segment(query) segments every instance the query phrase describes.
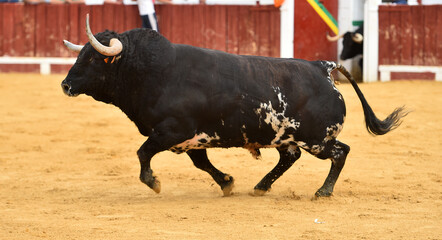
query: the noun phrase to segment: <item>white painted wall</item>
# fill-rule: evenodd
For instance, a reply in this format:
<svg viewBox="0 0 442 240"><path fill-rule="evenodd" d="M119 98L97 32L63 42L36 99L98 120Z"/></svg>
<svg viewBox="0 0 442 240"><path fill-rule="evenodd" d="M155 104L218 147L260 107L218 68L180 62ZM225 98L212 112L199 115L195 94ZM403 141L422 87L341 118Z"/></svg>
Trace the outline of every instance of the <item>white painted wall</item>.
<svg viewBox="0 0 442 240"><path fill-rule="evenodd" d="M440 4L442 4L442 0L422 0L422 4L425 5Z"/></svg>
<svg viewBox="0 0 442 240"><path fill-rule="evenodd" d="M281 15L280 20L281 18L280 29L280 58L293 58L294 50L294 0L286 0L280 8Z"/></svg>
<svg viewBox="0 0 442 240"><path fill-rule="evenodd" d="M379 33L379 28L378 7L381 3L381 0L366 0L364 8L365 12L364 13L364 43L363 50L364 54L363 71L363 82L374 82L378 80L378 59L379 43L378 39Z"/></svg>

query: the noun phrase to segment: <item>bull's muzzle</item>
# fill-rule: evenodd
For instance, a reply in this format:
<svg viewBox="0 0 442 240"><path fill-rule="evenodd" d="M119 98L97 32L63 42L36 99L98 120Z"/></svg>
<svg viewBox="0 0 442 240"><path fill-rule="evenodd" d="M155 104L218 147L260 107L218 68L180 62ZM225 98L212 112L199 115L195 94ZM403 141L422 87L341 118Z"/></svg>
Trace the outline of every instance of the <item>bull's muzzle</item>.
<svg viewBox="0 0 442 240"><path fill-rule="evenodd" d="M62 89L65 94L72 97L79 95L77 94L72 93L71 89L72 89L71 85L68 84L66 80L63 80L61 84Z"/></svg>

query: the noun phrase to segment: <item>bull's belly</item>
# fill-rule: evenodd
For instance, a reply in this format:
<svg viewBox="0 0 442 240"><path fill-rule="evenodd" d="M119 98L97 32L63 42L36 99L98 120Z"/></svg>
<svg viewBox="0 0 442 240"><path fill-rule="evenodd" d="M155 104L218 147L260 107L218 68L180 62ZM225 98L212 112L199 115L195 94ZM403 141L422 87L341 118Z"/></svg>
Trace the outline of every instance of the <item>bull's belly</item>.
<svg viewBox="0 0 442 240"><path fill-rule="evenodd" d="M220 148L241 147L250 151L255 157L259 148L275 148L283 145L287 146L292 145L298 145L298 141L295 140L293 134L285 134L283 130L279 131L275 134L271 134L267 131L262 131L267 128L256 129L248 132L244 131L244 125L241 132L227 131L221 131L212 133L204 132L197 133L193 137L171 147L169 150L176 153L182 153L194 149Z"/></svg>
<svg viewBox="0 0 442 240"><path fill-rule="evenodd" d="M196 134L195 134L193 138L185 140L184 142L178 144L173 146L169 150L176 153L182 153L192 149L202 149L214 147L220 147L220 138L216 132L213 136L212 134L212 136L204 132Z"/></svg>
<svg viewBox="0 0 442 240"><path fill-rule="evenodd" d="M288 151L292 151L295 152L297 147L305 147L307 143L300 141L295 141L293 136L289 136L283 140L271 141L273 140L265 140L262 142L250 142L245 133L242 135L245 137L238 140L223 141L217 133L213 135L208 134L203 132L204 133L195 134L193 138L186 140L183 142L173 146L169 150L173 152L178 154L186 152L190 150L196 149L219 148L241 147L248 150L252 155L254 157L258 159L260 155L259 149L264 148L275 148L283 146L281 145L287 146Z"/></svg>
<svg viewBox="0 0 442 240"><path fill-rule="evenodd" d="M241 147L250 151L254 157L259 157L259 148L276 148L281 147L286 148L290 151L295 151L296 148L300 147L314 154L318 154L323 150L325 145L330 141L335 139L341 131L343 121L340 121L327 127L322 127L319 129L312 129L308 132L309 136L300 135L298 130L303 126L302 122L293 121L289 119L274 119L266 123L265 121L255 125L255 124L243 125L241 127L225 129L225 128L220 131L203 131L196 133L193 137L171 147L169 150L176 153L182 153L194 149L220 148ZM312 135L312 132L318 132L318 134Z"/></svg>
<svg viewBox="0 0 442 240"><path fill-rule="evenodd" d="M193 137L171 147L170 150L177 153L181 153L193 149L203 149L217 147L227 148L232 147L242 147L248 149L254 155L261 148L275 148L279 147L296 148L301 147L313 153L320 152L326 143L335 139L342 129L342 125L345 118L345 111L338 109L334 114L325 114L320 108L315 110L322 113L319 116L313 115L307 118L306 116L295 115L294 111L287 111L289 104L286 100L287 98L281 93L279 87L273 89L277 100L252 104L242 104L247 107L240 108L228 117L215 121L210 124L204 124L202 128L197 130ZM343 105L343 102L337 98L338 103ZM312 126L311 122L316 124Z"/></svg>

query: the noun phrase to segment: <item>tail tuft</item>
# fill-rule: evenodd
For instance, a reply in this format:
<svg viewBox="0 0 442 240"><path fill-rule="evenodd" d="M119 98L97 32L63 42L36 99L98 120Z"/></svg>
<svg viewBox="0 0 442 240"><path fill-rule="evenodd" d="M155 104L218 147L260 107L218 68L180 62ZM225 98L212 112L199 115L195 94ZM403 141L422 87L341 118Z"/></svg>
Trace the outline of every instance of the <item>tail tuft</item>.
<svg viewBox="0 0 442 240"><path fill-rule="evenodd" d="M372 111L369 113L365 114L365 115L366 127L368 132L373 135L383 135L397 128L402 122L402 118L408 115L409 111L406 111L404 107L400 107L395 109L392 113L383 120L382 121L377 118ZM364 108L364 113L365 113L365 109Z"/></svg>
<svg viewBox="0 0 442 240"><path fill-rule="evenodd" d="M360 90L356 82L349 72L341 65L337 63L336 69L340 72L349 80L356 92L361 102L363 108L365 119L366 127L369 133L375 135L383 135L395 129L402 123L401 119L406 116L410 113L403 107L396 108L386 119L382 120L378 119L376 116Z"/></svg>

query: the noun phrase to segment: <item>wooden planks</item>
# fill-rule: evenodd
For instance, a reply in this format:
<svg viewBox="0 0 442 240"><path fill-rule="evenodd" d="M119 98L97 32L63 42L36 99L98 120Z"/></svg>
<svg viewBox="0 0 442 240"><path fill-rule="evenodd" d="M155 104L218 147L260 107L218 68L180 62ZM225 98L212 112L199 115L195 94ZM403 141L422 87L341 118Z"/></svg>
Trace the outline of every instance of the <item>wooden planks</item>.
<svg viewBox="0 0 442 240"><path fill-rule="evenodd" d="M237 54L257 55L279 57L280 34L280 15L279 10L273 7L259 6L196 5L161 5L157 7L157 12L159 19L160 32L171 41L175 43L188 44L201 47L215 49Z"/></svg>
<svg viewBox="0 0 442 240"><path fill-rule="evenodd" d="M106 29L121 32L136 28L141 27L141 20L136 5L125 5L112 3L90 6L82 4L43 4L1 3L0 8L0 56L57 57L73 57L77 55L69 51L63 46L62 40L66 39L75 44L85 44L88 40L85 34L85 16L89 12L92 32L97 33ZM280 33L280 11L272 6L184 5L156 5L160 30L171 42L221 50L237 54L257 55L279 57ZM16 65L0 66L0 71L38 71L38 66ZM68 68L61 66L55 66L54 70L64 71Z"/></svg>
<svg viewBox="0 0 442 240"><path fill-rule="evenodd" d="M329 42L326 38L326 33L328 32L332 35L334 35L327 25L314 10L309 4L308 2L303 0L304 1L295 1L295 17L294 22L295 26L294 41L294 57L309 60L330 60L337 61L337 47L336 42ZM338 0L331 0L329 1L323 1L324 6L328 9L331 14L337 18L338 8Z"/></svg>
<svg viewBox="0 0 442 240"><path fill-rule="evenodd" d="M91 6L80 4L13 4L5 3L0 5L1 20L0 29L1 34L0 41L0 55L35 56L72 56L60 48L62 39L67 39L74 43L83 44L88 41L85 33L85 16L89 12L92 32L99 32L107 29L121 32L142 26L136 5L125 5L108 3ZM279 10L273 7L263 6L236 6L214 5L156 5L161 32L173 42L188 44L238 53L251 54L259 54L259 48L266 55L279 55L278 51L269 51L279 45ZM253 46L262 43L263 46ZM28 44L24 49L23 43Z"/></svg>
<svg viewBox="0 0 442 240"><path fill-rule="evenodd" d="M379 65L413 65L442 66L442 5L424 5L419 6L397 5L381 5L379 8Z"/></svg>

